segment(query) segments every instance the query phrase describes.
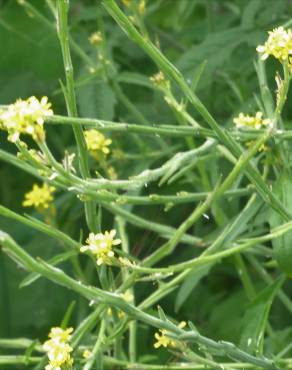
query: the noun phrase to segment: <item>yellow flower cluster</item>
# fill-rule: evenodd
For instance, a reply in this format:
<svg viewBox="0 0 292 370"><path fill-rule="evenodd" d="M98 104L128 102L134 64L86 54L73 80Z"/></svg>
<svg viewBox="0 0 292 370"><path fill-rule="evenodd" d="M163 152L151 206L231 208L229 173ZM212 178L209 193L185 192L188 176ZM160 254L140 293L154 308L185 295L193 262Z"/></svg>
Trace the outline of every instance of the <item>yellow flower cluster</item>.
<svg viewBox="0 0 292 370"><path fill-rule="evenodd" d="M157 331L154 336L157 341L154 344L154 348L156 348L156 349L162 346L166 348L167 347L175 347L176 345L176 341L173 340L168 337L167 336L167 331L163 329L161 329L159 330L161 334L160 335ZM186 322L184 321L183 321L177 326L182 329L183 328L186 326Z"/></svg>
<svg viewBox="0 0 292 370"><path fill-rule="evenodd" d="M121 243L121 239L114 239L116 234L116 230L109 231L105 231L105 233L97 233L99 234L90 233L86 241L87 245L82 246L79 251L84 252L89 251L97 258L97 265L106 264L110 264L111 260L114 256L114 251L113 253L112 247Z"/></svg>
<svg viewBox="0 0 292 370"><path fill-rule="evenodd" d="M263 127L270 126L272 122L271 121L270 119L263 119L263 113L259 111L260 112L257 112L255 116L251 116L240 113L238 117L234 118L233 121L236 125L236 127L241 128L248 128L259 129Z"/></svg>
<svg viewBox="0 0 292 370"><path fill-rule="evenodd" d="M48 101L48 97L42 97L40 101L35 97L33 96L25 100L19 99L14 104L10 104L7 109L0 111L0 116L1 128L7 131L9 135L8 140L12 142L16 142L21 134L27 134L32 136L35 141L43 141L45 138L45 133L43 125L45 117L53 115L53 111L50 109L51 105Z"/></svg>
<svg viewBox="0 0 292 370"><path fill-rule="evenodd" d="M269 55L273 56L281 62L287 61L289 58L291 63L292 49L292 33L291 29L286 30L282 27L278 27L273 30L268 32L269 36L267 40L264 45L259 45L256 50L260 53L263 60L267 59Z"/></svg>
<svg viewBox="0 0 292 370"><path fill-rule="evenodd" d="M89 151L92 156L97 160L99 160L101 155L105 155L109 154L110 151L108 147L112 142L112 140L111 139L107 139L104 135L97 130L93 129L91 129L84 132L86 144Z"/></svg>
<svg viewBox="0 0 292 370"><path fill-rule="evenodd" d="M154 348L156 348L156 349L162 346L166 348L167 347L173 347L175 346L175 342L166 336L167 332L166 330L162 330L160 329L161 334L160 335L157 331L154 336L157 341L154 344Z"/></svg>
<svg viewBox="0 0 292 370"><path fill-rule="evenodd" d="M61 366L72 366L73 360L70 354L74 349L68 344L71 338L71 333L73 332L73 328L63 329L59 327L53 327L48 335L50 339L46 341L43 345L44 350L47 352L49 363L45 368L45 370L61 370Z"/></svg>
<svg viewBox="0 0 292 370"><path fill-rule="evenodd" d="M160 87L165 89L169 89L170 88L170 84L169 80L166 79L164 74L161 71L157 73L150 77L150 80L155 86Z"/></svg>
<svg viewBox="0 0 292 370"><path fill-rule="evenodd" d="M100 31L95 31L97 32L92 33L88 39L90 43L90 44L94 45L98 45L102 43L102 35Z"/></svg>
<svg viewBox="0 0 292 370"><path fill-rule="evenodd" d="M53 200L54 199L52 194L55 190L54 186L50 186L44 182L43 186L39 186L36 184L34 184L32 190L29 192L25 194L25 199L22 203L24 207L34 207L39 210L43 210L49 208L49 207Z"/></svg>

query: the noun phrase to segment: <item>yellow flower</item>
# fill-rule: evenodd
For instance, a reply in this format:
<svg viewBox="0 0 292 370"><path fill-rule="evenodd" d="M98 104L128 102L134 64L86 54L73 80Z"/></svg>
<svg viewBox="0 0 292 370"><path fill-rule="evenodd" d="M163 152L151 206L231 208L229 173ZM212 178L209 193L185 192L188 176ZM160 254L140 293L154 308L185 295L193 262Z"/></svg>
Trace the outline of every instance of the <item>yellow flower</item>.
<svg viewBox="0 0 292 370"><path fill-rule="evenodd" d="M167 332L166 330L158 330L162 333L160 335L157 331L154 336L157 341L154 344L154 348L156 348L156 349L162 346L166 348L166 347L173 346L175 342L166 336Z"/></svg>
<svg viewBox="0 0 292 370"><path fill-rule="evenodd" d="M50 332L49 335L49 339L50 337L53 341L62 342L66 342L70 341L71 337L71 333L73 332L73 328L71 327L67 329L63 329L59 327L53 327Z"/></svg>
<svg viewBox="0 0 292 370"><path fill-rule="evenodd" d="M169 89L170 87L170 82L166 79L164 74L161 71L157 73L150 77L150 80L155 86L160 87L163 89Z"/></svg>
<svg viewBox="0 0 292 370"><path fill-rule="evenodd" d="M138 10L141 15L143 15L145 13L146 3L145 5L145 0L140 0L138 7Z"/></svg>
<svg viewBox="0 0 292 370"><path fill-rule="evenodd" d="M116 230L112 230L110 231L105 231L105 233L97 233L99 234L90 233L88 238L86 241L87 245L82 246L79 251L83 252L90 251L96 257L98 265L105 264L110 264L111 260L114 256L114 251L113 253L112 247L121 243L121 239L114 239L116 234Z"/></svg>
<svg viewBox="0 0 292 370"><path fill-rule="evenodd" d="M268 151L269 148L268 147L266 144L263 144L259 147L258 152L264 152ZM246 144L245 144L247 148L249 148L253 147L256 141L252 140L253 141L246 142Z"/></svg>
<svg viewBox="0 0 292 370"><path fill-rule="evenodd" d="M134 301L133 300L134 298L132 293L128 290L124 293L120 294L120 295L125 301L130 303Z"/></svg>
<svg viewBox="0 0 292 370"><path fill-rule="evenodd" d="M47 352L49 363L45 368L45 370L60 370L62 365L70 366L73 364L73 360L70 354L74 349L67 343L70 341L73 328L63 329L59 327L53 327L49 334L49 339L43 345L43 349Z"/></svg>
<svg viewBox="0 0 292 370"><path fill-rule="evenodd" d="M288 60L289 56L292 55L292 33L291 29L286 30L282 27L278 27L273 30L268 32L269 36L267 40L264 45L259 45L256 50L260 53L263 60L267 59L269 55L273 56L281 62Z"/></svg>
<svg viewBox="0 0 292 370"><path fill-rule="evenodd" d="M82 356L86 359L88 359L92 354L93 353L89 350L88 349L84 350Z"/></svg>
<svg viewBox="0 0 292 370"><path fill-rule="evenodd" d="M261 112L257 112L255 116L251 116L240 113L238 117L234 118L233 121L236 125L236 127L241 128L248 128L259 129L263 127L270 126L272 123L270 119L263 119L263 113Z"/></svg>
<svg viewBox="0 0 292 370"><path fill-rule="evenodd" d="M90 44L94 45L98 45L101 44L102 40L102 35L100 31L95 31L97 32L92 33L88 39L90 43Z"/></svg>
<svg viewBox="0 0 292 370"><path fill-rule="evenodd" d="M90 130L85 131L85 139L87 147L90 153L94 158L98 160L100 157L100 155L105 155L109 154L110 151L108 147L112 142L112 140L110 139L106 139L106 138L103 134L98 131L94 129L90 129Z"/></svg>
<svg viewBox="0 0 292 370"><path fill-rule="evenodd" d="M161 329L159 330L161 334L160 335L157 331L154 336L157 341L154 344L154 348L156 348L156 349L162 346L166 348L167 347L175 347L176 345L176 341L171 339L167 337L167 331L163 329ZM181 329L185 327L187 322L183 321L179 323L178 327Z"/></svg>
<svg viewBox="0 0 292 370"><path fill-rule="evenodd" d="M55 188L45 183L44 182L43 186L39 186L36 184L34 184L32 190L29 192L25 194L25 199L22 203L24 207L34 207L39 210L43 210L49 208L49 207L53 200L54 199L52 194L55 190Z"/></svg>
<svg viewBox="0 0 292 370"><path fill-rule="evenodd" d="M51 105L48 101L48 97L43 97L40 101L35 97L33 96L25 100L18 99L14 104L9 105L7 109L0 112L0 121L2 122L1 126L8 132L8 140L12 142L16 142L21 134L27 134L37 141L43 141L45 138L45 133L43 125L45 117L53 115L53 111L50 109Z"/></svg>

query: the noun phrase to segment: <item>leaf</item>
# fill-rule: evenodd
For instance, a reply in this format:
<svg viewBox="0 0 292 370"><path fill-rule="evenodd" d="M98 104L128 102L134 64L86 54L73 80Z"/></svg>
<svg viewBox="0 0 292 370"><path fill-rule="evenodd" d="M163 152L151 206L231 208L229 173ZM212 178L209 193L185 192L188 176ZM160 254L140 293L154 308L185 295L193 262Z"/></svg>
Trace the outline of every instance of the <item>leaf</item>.
<svg viewBox="0 0 292 370"><path fill-rule="evenodd" d="M230 58L233 51L243 42L247 39L247 34L239 27L232 29L214 33L215 34L209 34L205 40L201 44L193 46L185 53L182 55L177 64L179 69L189 76L194 74L194 69L198 67L202 62L207 61L206 67L204 72L205 78L201 82L200 87L202 88L211 83L213 74L215 70L223 66L226 61Z"/></svg>
<svg viewBox="0 0 292 370"><path fill-rule="evenodd" d="M76 301L75 300L71 302L66 311L61 323L61 328L65 329L67 327L70 320L73 312L76 305Z"/></svg>
<svg viewBox="0 0 292 370"><path fill-rule="evenodd" d="M292 276L292 230L283 235L272 240L272 242L275 258L279 266L279 268L289 276ZM292 180L291 176L287 171L283 171L283 172L276 182L273 189L275 194L277 195L279 199L291 213L292 209ZM271 209L268 220L271 228L276 228L286 222L278 213Z"/></svg>
<svg viewBox="0 0 292 370"><path fill-rule="evenodd" d="M193 271L183 283L180 288L176 297L175 304L175 311L178 312L181 307L187 299L197 285L203 277L207 275L212 267L212 265L208 265L197 269L197 270Z"/></svg>
<svg viewBox="0 0 292 370"><path fill-rule="evenodd" d="M77 99L81 116L106 120L113 120L115 113L116 98L114 93L112 89L106 82L103 81L95 85L91 83L84 86L79 87L77 94Z"/></svg>
<svg viewBox="0 0 292 370"><path fill-rule="evenodd" d="M166 322L168 321L166 316L161 306L157 306L159 317L160 319Z"/></svg>
<svg viewBox="0 0 292 370"><path fill-rule="evenodd" d="M130 72L123 72L118 75L117 80L119 82L121 82L129 84L133 84L146 87L153 89L154 87L149 78L149 77L138 73Z"/></svg>
<svg viewBox="0 0 292 370"><path fill-rule="evenodd" d="M191 85L192 91L196 92L197 87L203 73L205 69L207 62L205 59L196 69L193 77Z"/></svg>
<svg viewBox="0 0 292 370"><path fill-rule="evenodd" d="M268 320L270 310L275 296L278 292L285 279L280 278L262 290L248 307L246 311L242 321L242 325L243 331L241 335L240 346L242 349L250 353L263 354L263 345L264 335L266 327Z"/></svg>
<svg viewBox="0 0 292 370"><path fill-rule="evenodd" d="M242 27L246 28L251 27L254 25L255 17L260 8L265 5L260 1L262 0L251 0L245 8L243 13L242 20Z"/></svg>

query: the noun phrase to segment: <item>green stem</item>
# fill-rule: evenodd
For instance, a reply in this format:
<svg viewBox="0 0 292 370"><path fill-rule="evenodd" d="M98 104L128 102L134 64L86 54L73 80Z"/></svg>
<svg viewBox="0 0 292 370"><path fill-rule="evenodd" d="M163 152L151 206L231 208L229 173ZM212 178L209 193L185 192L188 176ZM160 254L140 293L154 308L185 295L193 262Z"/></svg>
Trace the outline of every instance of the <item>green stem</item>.
<svg viewBox="0 0 292 370"><path fill-rule="evenodd" d="M232 154L238 157L243 153L238 143L234 140L230 134L223 130L185 81L181 73L177 70L151 41L145 39L137 30L125 15L120 9L114 0L103 0L102 3L105 8L130 38L146 51L146 52L157 65L165 75L174 80L179 86L186 97L198 112L215 132L219 140L230 150ZM292 219L292 216L286 208L275 196L271 191L266 183L256 168L251 164L247 164L244 171L251 182L253 182L257 190L266 203L270 205L273 208L287 220Z"/></svg>
<svg viewBox="0 0 292 370"><path fill-rule="evenodd" d="M203 336L197 332L191 331L186 332L169 321L165 321L157 318L142 311L136 307L122 299L119 295L105 291L100 289L85 285L73 279L57 268L53 267L41 260L36 260L15 243L15 241L6 233L0 231L0 239L3 251L11 258L28 270L37 272L56 283L74 291L87 299L96 301L116 307L127 313L129 317L143 322L154 327L164 329L171 333L171 337L178 340L194 342L211 350L216 350L219 356L222 354L231 358L234 360L247 362L263 368L273 370L278 369L272 361L264 357L259 358L251 355L237 348L233 343L222 341L216 342L209 338Z"/></svg>
<svg viewBox="0 0 292 370"><path fill-rule="evenodd" d="M57 30L61 46L65 70L66 80L66 88L64 92L65 96L68 114L69 116L74 117L78 116L74 86L73 67L71 59L69 43L69 35L68 30L67 15L69 8L69 0L59 0L57 3ZM78 157L80 172L83 178L90 178L88 163L88 158L86 144L82 128L81 126L73 126L73 128L78 150ZM86 219L88 226L91 231L97 232L98 229L96 213L96 207L93 201L85 202L85 209Z"/></svg>
<svg viewBox="0 0 292 370"><path fill-rule="evenodd" d="M137 350L136 345L137 329L137 325L136 321L131 321L129 325L129 359L133 364L136 360L136 354ZM129 246L129 242L126 231L126 226L124 220L120 217L116 217L120 238L121 236L122 244L122 248L125 253L128 254L130 253ZM124 282L128 280L130 275L128 270L127 269L123 269L122 271L123 281ZM129 289L129 291L133 298L133 304L135 304L135 292L133 286Z"/></svg>
<svg viewBox="0 0 292 370"><path fill-rule="evenodd" d="M96 342L94 346L91 354L84 367L83 366L83 370L89 370L93 367L95 362L96 362L96 358L101 357L101 353L104 340L104 336L106 327L106 321L104 320L102 320L100 324L100 326L98 336ZM102 368L102 366L101 366L98 368Z"/></svg>

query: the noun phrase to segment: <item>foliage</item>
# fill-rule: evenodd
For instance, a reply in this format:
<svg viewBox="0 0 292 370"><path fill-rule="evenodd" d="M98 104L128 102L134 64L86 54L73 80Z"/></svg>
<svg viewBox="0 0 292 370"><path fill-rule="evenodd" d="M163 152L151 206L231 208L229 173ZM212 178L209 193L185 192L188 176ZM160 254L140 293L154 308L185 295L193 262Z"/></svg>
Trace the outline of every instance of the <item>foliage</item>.
<svg viewBox="0 0 292 370"><path fill-rule="evenodd" d="M291 2L287 0L72 0L9 0L1 2L0 39L3 51L0 61L0 177L0 369L36 368L109 369L137 368L142 369L285 369L292 365L291 328L292 214L290 201L291 177L291 114L289 86L291 75L292 36L283 50L274 49L278 36L284 39L291 24ZM284 26L267 45L268 31Z"/></svg>

